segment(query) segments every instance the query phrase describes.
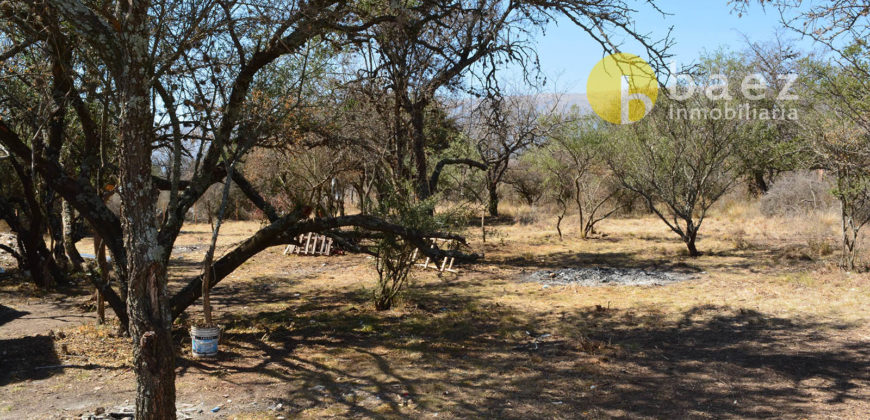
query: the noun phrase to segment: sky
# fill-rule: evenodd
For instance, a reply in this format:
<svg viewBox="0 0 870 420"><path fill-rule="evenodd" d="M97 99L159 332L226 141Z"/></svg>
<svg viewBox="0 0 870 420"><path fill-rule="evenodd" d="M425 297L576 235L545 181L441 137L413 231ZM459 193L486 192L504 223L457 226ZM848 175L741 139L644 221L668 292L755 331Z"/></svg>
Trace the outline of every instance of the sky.
<svg viewBox="0 0 870 420"><path fill-rule="evenodd" d="M799 40L796 35L781 28L778 11L770 8L766 10L757 5L752 5L742 17L732 10L727 0L657 0L659 7L670 15L664 16L649 8L640 8L635 15L637 29L643 33L650 32L653 39L661 39L666 35L669 27L674 27L671 35L675 43L670 50L677 68L694 63L704 51L712 52L722 48L738 51L745 50L747 39L753 42L762 42L774 39L778 31L787 39L794 40L797 47L809 51L814 47L808 40ZM602 57L602 48L584 32L567 21L552 23L546 29L546 34L537 36L537 48L543 73L549 82L550 89L572 93L585 93L586 80L593 67ZM645 58L642 49L627 42L622 48L623 52L633 53Z"/></svg>

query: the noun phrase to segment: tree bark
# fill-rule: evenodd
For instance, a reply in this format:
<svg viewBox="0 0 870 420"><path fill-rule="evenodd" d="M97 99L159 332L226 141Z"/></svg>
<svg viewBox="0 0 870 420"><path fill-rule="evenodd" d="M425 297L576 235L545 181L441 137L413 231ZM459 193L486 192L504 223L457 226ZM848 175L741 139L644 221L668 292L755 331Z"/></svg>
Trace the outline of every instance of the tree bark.
<svg viewBox="0 0 870 420"><path fill-rule="evenodd" d="M109 274L108 276L109 266L106 257L106 247L99 235L95 235L93 239L94 253L99 273L101 284L108 285L109 281ZM105 324L105 312L104 297L99 286L95 290L95 297L97 308L98 324ZM127 332L126 327L128 323L128 320L125 316L121 325L123 332Z"/></svg>
<svg viewBox="0 0 870 420"><path fill-rule="evenodd" d="M753 179L752 190L759 196L764 195L769 189L768 183L765 179L764 174L761 170L753 171Z"/></svg>
<svg viewBox="0 0 870 420"><path fill-rule="evenodd" d="M488 186L488 212L490 216L495 217L499 216L498 206L500 200L497 189L498 183L493 183Z"/></svg>
<svg viewBox="0 0 870 420"><path fill-rule="evenodd" d="M426 143L424 116L425 103L417 103L410 109L413 132L413 152L416 170L417 195L419 200L425 200L431 196L431 192L429 184L427 164L427 157L425 149Z"/></svg>
<svg viewBox="0 0 870 420"><path fill-rule="evenodd" d="M75 245L73 223L74 222L73 211L68 201L62 199L62 225L63 245L67 256L75 272L81 272L83 269L84 260L79 253Z"/></svg>
<svg viewBox="0 0 870 420"><path fill-rule="evenodd" d="M701 254L697 249L696 245L696 241L698 229L698 226L696 226L691 222L687 222L687 227L685 236L684 240L686 244L690 257L695 258L700 256Z"/></svg>
<svg viewBox="0 0 870 420"><path fill-rule="evenodd" d="M174 349L171 334L172 318L168 303L167 280L167 266L169 250L158 243L156 196L151 174L151 146L153 142L153 120L150 103L149 44L150 28L148 16L149 1L134 1L129 3L121 39L126 57L115 70L114 74L119 91L119 152L119 175L124 233L124 247L127 251L128 289L127 301L137 386L136 418L141 420L176 419L175 390Z"/></svg>

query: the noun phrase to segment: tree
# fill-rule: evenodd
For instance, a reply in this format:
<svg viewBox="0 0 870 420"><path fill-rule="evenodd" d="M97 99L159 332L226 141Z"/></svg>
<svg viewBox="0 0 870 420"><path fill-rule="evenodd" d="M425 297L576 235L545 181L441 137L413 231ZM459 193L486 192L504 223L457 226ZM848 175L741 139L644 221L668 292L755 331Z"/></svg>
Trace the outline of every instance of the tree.
<svg viewBox="0 0 870 420"><path fill-rule="evenodd" d="M483 101L472 110L467 124L468 136L474 143L480 160L486 164L485 187L488 195L487 208L490 216L498 216L498 207L500 199L498 190L513 159L522 152L544 144L555 127L554 123L544 124L544 116L552 116L559 107L558 97L541 94L525 95L516 95L492 98Z"/></svg>
<svg viewBox="0 0 870 420"><path fill-rule="evenodd" d="M619 131L612 139L609 164L624 187L642 197L653 212L685 243L690 256L696 257L700 255L696 245L697 236L709 209L733 184L739 120L726 118L709 118L709 113L714 111L724 113L724 102L708 100L704 95L695 95L683 101L661 99L654 110L644 121Z"/></svg>
<svg viewBox="0 0 870 420"><path fill-rule="evenodd" d="M536 58L530 35L559 16L564 17L600 44L606 52L618 51L618 46L611 42L610 33L619 32L642 46L654 62L663 65L669 40L654 41L634 28L631 17L635 11L621 0L590 1L520 1L474 0L470 1L426 2L396 9L396 18L372 27L372 59L367 64L371 93L390 99L380 109L383 118L390 121L394 172L404 179L414 179L418 199L427 199L431 194L427 148L433 144L427 133L427 119L439 115L433 107L439 92L467 92L478 98L485 97L500 102L500 90L495 75L506 65L515 64L522 68L527 80L536 77ZM504 169L498 168L491 171L490 187L499 183ZM495 200L491 213L497 213L497 193L491 193ZM659 11L653 1L647 1L653 11Z"/></svg>
<svg viewBox="0 0 870 420"><path fill-rule="evenodd" d="M340 26L359 24L359 16L346 5L335 2L304 3L289 8L291 14L268 14L256 4L221 3L223 10L212 3L187 5L145 1L121 2L116 9L99 10L78 1L58 1L38 5L2 3L4 14L25 31L35 24L49 23L42 33L52 34L50 41L60 39L62 21L87 43L112 81L118 111L117 124L119 157L118 175L123 217L120 221L104 204L87 177L73 178L58 160L34 152L9 125L0 122L0 140L13 155L36 170L88 220L111 249L119 277L126 280L127 306L109 288L104 291L123 324L128 314L137 378L137 418L174 418L174 351L169 329L174 316L167 290L166 264L188 209L220 175L221 157L229 146L243 152L256 140L242 116L254 74L280 57L300 50L306 42ZM153 91L159 92L164 110L170 115L172 147L176 162L180 161L182 140L208 131L208 150L198 157L194 178L182 185L177 163L169 181L172 197L167 219L158 227L153 196L155 182L151 179L152 148L162 139L155 127L155 111L151 108ZM178 110L200 118L199 132L181 132ZM244 33L260 24L267 37L242 43L237 36L242 25ZM182 94L181 85L196 92L177 107L176 94ZM95 136L84 121L93 120L83 112L79 116L86 138ZM220 105L206 99L204 85L209 86L212 99L221 94ZM216 64L208 54L222 51L226 59ZM39 15L45 20L35 22L15 16ZM235 66L232 76L218 76L229 66ZM70 87L63 95L79 95ZM184 193L178 197L177 190L184 187Z"/></svg>
<svg viewBox="0 0 870 420"><path fill-rule="evenodd" d="M867 221L868 182L866 169L870 152L870 63L870 46L866 43L870 30L870 16L867 3L859 0L835 0L800 8L801 4L786 0L769 1L780 12L782 25L792 31L813 40L825 48L827 63L809 62L810 76L806 91L817 103L808 122L810 136L815 136L814 148L823 166L834 172L837 182L835 194L841 202L843 238L843 266L847 269L854 269L859 231ZM751 0L736 0L732 2L738 10L744 11Z"/></svg>
<svg viewBox="0 0 870 420"><path fill-rule="evenodd" d="M724 72L731 82L729 90L739 105L751 106L755 110L765 109L770 114L783 110L800 110L806 108L805 98L797 97L800 77L805 77L800 61L802 54L792 45L778 36L774 41L766 43L748 42L748 50L731 57L709 57L706 66L715 67ZM806 166L810 148L805 136L801 136L799 120L788 118L779 118L770 120L749 120L742 124L738 154L740 162L739 173L749 182L750 190L758 194L765 194L771 185L781 174ZM753 96L749 99L743 91L743 85L748 82L761 86L747 91Z"/></svg>
<svg viewBox="0 0 870 420"><path fill-rule="evenodd" d="M544 175L537 166L532 158L532 153L524 153L518 157L508 169L504 181L523 201L527 206L532 206L539 202L546 192L545 179Z"/></svg>
<svg viewBox="0 0 870 420"><path fill-rule="evenodd" d="M833 194L840 201L843 255L842 267L847 270L854 270L858 259L858 247L861 229L870 221L870 147L870 127L867 116L870 111L870 93L864 90L867 86L860 73L856 74L854 67L837 68L830 65L817 62L809 62L812 80L806 93L812 95L816 106L803 125L811 139L817 164L831 172L836 182ZM870 70L870 60L853 57L852 63L862 63ZM862 49L856 48L854 54L866 54Z"/></svg>
<svg viewBox="0 0 870 420"><path fill-rule="evenodd" d="M605 155L607 151L605 147L609 131L593 118L588 116L581 116L575 110L563 118L568 119L552 134L552 141L544 147L539 156L539 165L546 171L547 175L545 183L553 193L562 210L557 222L557 230L561 239L561 222L566 214L569 201L573 203L578 212L581 238L586 239L593 233L597 223L607 218L620 208L616 197L620 190L606 163Z"/></svg>

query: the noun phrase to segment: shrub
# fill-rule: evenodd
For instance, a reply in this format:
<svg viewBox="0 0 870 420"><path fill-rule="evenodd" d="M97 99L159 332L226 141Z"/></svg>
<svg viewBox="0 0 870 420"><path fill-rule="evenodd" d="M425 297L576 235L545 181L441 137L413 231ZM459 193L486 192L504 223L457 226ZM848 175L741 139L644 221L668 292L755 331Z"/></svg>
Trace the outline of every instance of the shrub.
<svg viewBox="0 0 870 420"><path fill-rule="evenodd" d="M388 235L379 241L377 247L376 270L378 275L377 284L373 294L373 299L376 310L387 310L392 307L399 293L408 280L410 271L414 264L414 247L393 235Z"/></svg>
<svg viewBox="0 0 870 420"><path fill-rule="evenodd" d="M834 187L832 183L823 173L816 171L799 171L785 174L775 182L761 200L761 213L767 217L778 216L796 216L814 212L828 212L838 208L838 202L832 193Z"/></svg>

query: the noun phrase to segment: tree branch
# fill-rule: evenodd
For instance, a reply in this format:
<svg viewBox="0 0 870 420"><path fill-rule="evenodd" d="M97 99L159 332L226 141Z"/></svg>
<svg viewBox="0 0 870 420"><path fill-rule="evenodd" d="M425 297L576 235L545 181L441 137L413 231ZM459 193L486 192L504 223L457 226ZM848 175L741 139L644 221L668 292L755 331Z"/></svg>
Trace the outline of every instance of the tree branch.
<svg viewBox="0 0 870 420"><path fill-rule="evenodd" d="M452 239L464 244L468 244L463 236L442 232L425 232L391 223L370 215L353 215L331 218L323 218L300 220L301 208L277 220L260 230L216 261L212 266L211 288L249 259L268 247L292 243L299 234L311 232L318 233L339 228L352 226L374 231L396 234L417 247L423 255L433 258L452 257L459 261L475 261L481 257L477 254L466 254L458 251L442 250L431 246L428 240L432 238ZM173 318L178 316L202 295L202 276L198 276L170 299Z"/></svg>
<svg viewBox="0 0 870 420"><path fill-rule="evenodd" d="M462 164L483 170L487 170L487 166L485 163L471 159L465 158L446 158L439 161L435 166L430 178L429 183L430 192L434 193L436 191L441 172L446 165L451 165Z"/></svg>

